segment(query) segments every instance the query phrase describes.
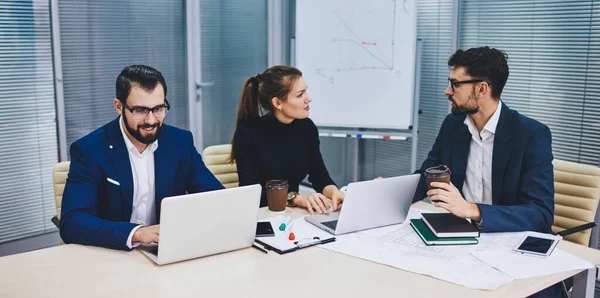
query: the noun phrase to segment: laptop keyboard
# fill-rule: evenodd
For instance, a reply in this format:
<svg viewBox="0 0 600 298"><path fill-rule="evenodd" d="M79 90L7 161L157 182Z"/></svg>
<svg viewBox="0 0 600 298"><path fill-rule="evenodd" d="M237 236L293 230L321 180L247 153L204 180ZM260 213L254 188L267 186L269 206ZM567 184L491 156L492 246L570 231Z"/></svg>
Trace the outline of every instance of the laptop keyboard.
<svg viewBox="0 0 600 298"><path fill-rule="evenodd" d="M337 224L338 220L332 220L334 221L321 222L321 224L325 225L325 226L334 230L336 229Z"/></svg>
<svg viewBox="0 0 600 298"><path fill-rule="evenodd" d="M142 244L139 248L142 250L147 252L156 256L158 256L158 245L144 245Z"/></svg>

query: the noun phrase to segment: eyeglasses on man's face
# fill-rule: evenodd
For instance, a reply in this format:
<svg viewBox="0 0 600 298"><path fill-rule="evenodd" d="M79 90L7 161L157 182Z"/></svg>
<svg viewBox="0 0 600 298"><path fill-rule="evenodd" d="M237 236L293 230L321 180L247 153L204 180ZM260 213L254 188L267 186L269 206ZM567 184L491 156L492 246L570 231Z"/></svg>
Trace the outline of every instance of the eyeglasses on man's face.
<svg viewBox="0 0 600 298"><path fill-rule="evenodd" d="M155 118L164 118L170 108L169 102L165 98L165 104L157 106L152 108L142 107L134 106L136 107L129 107L124 101L120 101L124 107L131 112L133 118L140 120L146 118L151 111Z"/></svg>
<svg viewBox="0 0 600 298"><path fill-rule="evenodd" d="M491 84L490 83L483 80L478 79L474 79L461 81L452 81L449 77L448 80L448 86L453 90L451 91L455 92L455 88L463 84L467 84L474 83L484 82L491 86Z"/></svg>

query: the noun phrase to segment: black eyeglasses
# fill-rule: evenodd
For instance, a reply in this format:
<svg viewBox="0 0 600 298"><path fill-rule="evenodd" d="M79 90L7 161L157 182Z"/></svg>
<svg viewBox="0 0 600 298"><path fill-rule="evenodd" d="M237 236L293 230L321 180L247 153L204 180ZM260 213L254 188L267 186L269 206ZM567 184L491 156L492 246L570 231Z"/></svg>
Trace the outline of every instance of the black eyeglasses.
<svg viewBox="0 0 600 298"><path fill-rule="evenodd" d="M166 116L167 112L170 108L169 102L165 98L165 104L157 106L152 108L142 107L135 107L131 108L123 100L121 102L125 108L131 112L134 118L139 119L145 119L151 111L155 117L159 118L163 118Z"/></svg>
<svg viewBox="0 0 600 298"><path fill-rule="evenodd" d="M449 79L448 77L448 86L451 87L452 91L455 92L455 88L463 84L475 83L484 82L491 86L491 84L490 83L483 80L476 79L461 81L451 81L450 77Z"/></svg>

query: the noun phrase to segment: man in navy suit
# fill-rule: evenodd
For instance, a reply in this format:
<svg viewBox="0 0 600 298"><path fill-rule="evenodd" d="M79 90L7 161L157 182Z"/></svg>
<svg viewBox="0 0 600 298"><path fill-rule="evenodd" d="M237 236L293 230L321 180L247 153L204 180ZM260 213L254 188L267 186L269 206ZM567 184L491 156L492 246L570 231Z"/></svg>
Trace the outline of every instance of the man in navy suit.
<svg viewBox="0 0 600 298"><path fill-rule="evenodd" d="M467 49L467 51L459 50L450 57L448 64L451 69L449 84L444 93L452 104L452 113L446 117L431 151L419 170L422 174L427 168L443 164L451 169L451 183L432 183L429 191L423 176L414 197L414 201L422 200L427 194L437 207L441 207L460 217L472 219L483 232L531 231L551 232L554 209L553 158L551 144L551 134L548 126L508 108L499 98L509 75L507 55L499 50L487 47Z"/></svg>
<svg viewBox="0 0 600 298"><path fill-rule="evenodd" d="M554 207L553 158L551 144L551 132L547 126L510 109L499 99L508 78L509 72L506 54L499 50L487 47L456 51L448 61L451 71L449 84L444 93L452 104L451 114L444 120L432 149L419 170L422 174L427 168L443 164L451 169L451 183L431 182L432 189L428 190L424 176L420 181L413 200L417 201L429 196L435 206L443 208L459 217L471 219L484 232L536 231L550 233L553 221ZM561 297L561 287L557 284L530 297Z"/></svg>
<svg viewBox="0 0 600 298"><path fill-rule="evenodd" d="M133 65L124 68L117 78L114 105L119 117L75 142L70 146L71 164L63 196L60 224L60 235L65 242L127 250L141 243L159 242L159 225L161 200L166 197L222 189L222 185L206 167L195 147L191 133L162 123L170 107L166 98L167 86L161 73L152 67L141 65Z"/></svg>

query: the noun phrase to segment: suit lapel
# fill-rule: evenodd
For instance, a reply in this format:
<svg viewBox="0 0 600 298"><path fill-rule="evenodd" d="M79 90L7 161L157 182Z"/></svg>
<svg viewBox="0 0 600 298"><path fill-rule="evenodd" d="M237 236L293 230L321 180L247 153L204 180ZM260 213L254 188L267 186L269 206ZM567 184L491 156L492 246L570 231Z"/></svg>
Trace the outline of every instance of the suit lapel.
<svg viewBox="0 0 600 298"><path fill-rule="evenodd" d="M166 188L167 186L167 177L171 176L169 173L170 167L168 167L170 161L169 160L170 156L167 154L174 151L168 149L168 142L165 135L166 131L164 124L161 128L161 133L158 140L158 147L154 154L155 190L155 205L156 217L159 222L160 220L161 202L168 192Z"/></svg>
<svg viewBox="0 0 600 298"><path fill-rule="evenodd" d="M469 131L467 126L461 121L458 127L459 133L457 137L453 146L452 155L452 163L450 167L452 172L451 180L457 189L461 190L465 180L467 163L470 146L470 142L472 137Z"/></svg>
<svg viewBox="0 0 600 298"><path fill-rule="evenodd" d="M109 142L107 146L109 147L109 158L113 165L115 178L112 178L120 183L122 198L122 220L129 222L131 217L133 200L133 179L131 166L128 152L119 126L120 124L119 117L108 125L107 134Z"/></svg>
<svg viewBox="0 0 600 298"><path fill-rule="evenodd" d="M502 105L501 112L494 138L494 142L492 162L492 202L494 205L498 204L500 198L506 166L511 155L514 145L512 141L512 132L510 120L509 109L503 102Z"/></svg>

